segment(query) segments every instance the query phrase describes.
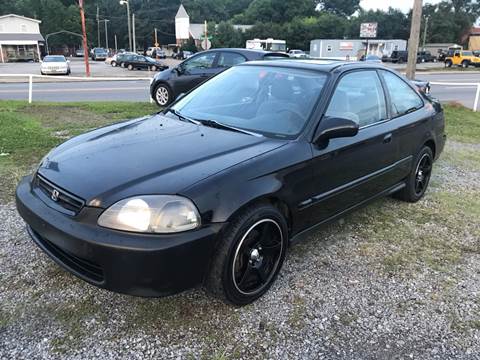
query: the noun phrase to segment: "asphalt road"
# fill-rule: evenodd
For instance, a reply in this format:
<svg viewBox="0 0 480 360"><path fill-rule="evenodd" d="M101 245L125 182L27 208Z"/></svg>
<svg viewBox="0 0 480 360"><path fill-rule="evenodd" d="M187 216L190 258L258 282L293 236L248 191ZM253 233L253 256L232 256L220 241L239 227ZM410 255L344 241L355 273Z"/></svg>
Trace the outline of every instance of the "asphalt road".
<svg viewBox="0 0 480 360"><path fill-rule="evenodd" d="M149 101L149 81L145 80L135 81L128 80L118 81L71 82L67 80L61 82L33 83L33 101L69 102L90 101L129 101L138 102ZM28 83L0 83L0 99L17 100L28 100Z"/></svg>
<svg viewBox="0 0 480 360"><path fill-rule="evenodd" d="M41 83L34 83L33 88L33 101L53 101L68 102L83 101L149 101L149 81L132 81L128 80L122 81L76 82L72 82L68 81ZM432 85L432 95L440 100L445 102L454 101L459 102L468 107L472 108L474 101L476 88L473 86L448 86ZM468 83L480 82L480 72L472 71L462 73L449 73L439 74L417 73L417 79L426 80L433 82ZM0 83L0 99L9 99L26 100L28 97L28 84L24 83ZM135 72L138 77L146 77L146 72Z"/></svg>

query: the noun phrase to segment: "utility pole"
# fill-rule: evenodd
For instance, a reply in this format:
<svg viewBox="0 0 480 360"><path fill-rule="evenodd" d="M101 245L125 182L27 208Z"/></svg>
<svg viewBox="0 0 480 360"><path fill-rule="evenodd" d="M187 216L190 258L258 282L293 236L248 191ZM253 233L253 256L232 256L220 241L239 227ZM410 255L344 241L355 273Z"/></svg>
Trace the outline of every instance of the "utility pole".
<svg viewBox="0 0 480 360"><path fill-rule="evenodd" d="M99 8L97 4L97 12L96 16L97 26L97 46L100 47L100 25L99 12Z"/></svg>
<svg viewBox="0 0 480 360"><path fill-rule="evenodd" d="M136 36L135 29L135 14L133 14L132 17L132 32L133 48L133 52L136 53L136 45L135 34Z"/></svg>
<svg viewBox="0 0 480 360"><path fill-rule="evenodd" d="M427 33L429 19L428 15L425 19L425 24L423 36L423 42L422 51L425 51L425 49Z"/></svg>
<svg viewBox="0 0 480 360"><path fill-rule="evenodd" d="M89 60L87 36L86 33L85 18L83 4L83 0L79 0L79 5L81 20L82 27L83 39L84 56L85 66L86 76L89 77L90 75Z"/></svg>
<svg viewBox="0 0 480 360"><path fill-rule="evenodd" d="M115 53L119 52L118 51L117 40L117 36L118 35L114 34L115 49Z"/></svg>
<svg viewBox="0 0 480 360"><path fill-rule="evenodd" d="M105 22L105 42L107 51L109 49L108 36L108 28L107 23L111 20L106 19L102 20Z"/></svg>
<svg viewBox="0 0 480 360"><path fill-rule="evenodd" d="M132 47L131 30L131 19L130 14L129 1L127 0L120 0L119 4L123 5L125 4L127 8L127 16L128 30L129 46L129 50L132 51Z"/></svg>
<svg viewBox="0 0 480 360"><path fill-rule="evenodd" d="M208 50L208 29L207 22L205 19L204 24L205 41L205 43L204 50Z"/></svg>
<svg viewBox="0 0 480 360"><path fill-rule="evenodd" d="M407 77L412 80L415 78L416 65L417 59L417 54L419 42L421 20L423 0L414 0L414 5L413 10L410 37L408 43L408 60L406 74Z"/></svg>
<svg viewBox="0 0 480 360"><path fill-rule="evenodd" d="M157 28L154 29L155 39L155 47L158 47L159 46L158 41L157 32Z"/></svg>

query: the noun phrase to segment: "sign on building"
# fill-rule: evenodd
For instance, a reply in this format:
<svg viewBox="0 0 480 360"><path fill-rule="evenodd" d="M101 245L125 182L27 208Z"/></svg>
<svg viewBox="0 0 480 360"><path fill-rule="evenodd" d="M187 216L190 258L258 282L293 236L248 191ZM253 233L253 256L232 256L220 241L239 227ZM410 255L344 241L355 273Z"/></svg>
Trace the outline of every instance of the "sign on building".
<svg viewBox="0 0 480 360"><path fill-rule="evenodd" d="M353 42L340 42L339 48L343 51L349 51L353 50Z"/></svg>
<svg viewBox="0 0 480 360"><path fill-rule="evenodd" d="M376 38L377 36L377 31L378 23L362 23L360 29L360 37L363 38Z"/></svg>

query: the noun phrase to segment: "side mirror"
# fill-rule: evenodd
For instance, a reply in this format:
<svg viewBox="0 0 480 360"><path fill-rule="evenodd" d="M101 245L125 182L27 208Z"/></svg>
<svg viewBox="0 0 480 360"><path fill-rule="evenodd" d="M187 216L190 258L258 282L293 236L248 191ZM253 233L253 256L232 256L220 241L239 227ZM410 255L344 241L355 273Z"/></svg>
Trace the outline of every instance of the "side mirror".
<svg viewBox="0 0 480 360"><path fill-rule="evenodd" d="M184 73L184 69L182 65L180 63L178 66L174 68L178 75L180 75Z"/></svg>
<svg viewBox="0 0 480 360"><path fill-rule="evenodd" d="M331 117L325 116L321 121L319 127L317 131L316 137L314 143L319 144L324 143L330 139L337 138L348 137L352 137L358 134L359 128L359 124L356 122L350 119L335 117Z"/></svg>

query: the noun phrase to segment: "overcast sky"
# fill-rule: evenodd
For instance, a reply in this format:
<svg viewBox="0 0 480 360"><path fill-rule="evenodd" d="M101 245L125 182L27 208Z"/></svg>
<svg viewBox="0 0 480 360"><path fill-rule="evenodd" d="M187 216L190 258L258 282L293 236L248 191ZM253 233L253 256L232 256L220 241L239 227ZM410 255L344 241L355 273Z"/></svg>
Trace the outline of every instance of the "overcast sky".
<svg viewBox="0 0 480 360"><path fill-rule="evenodd" d="M390 7L397 8L404 12L408 12L413 6L414 0L361 0L360 5L365 9L379 9L386 10ZM423 2L424 4L429 3L434 4L440 2L440 0L424 0Z"/></svg>

